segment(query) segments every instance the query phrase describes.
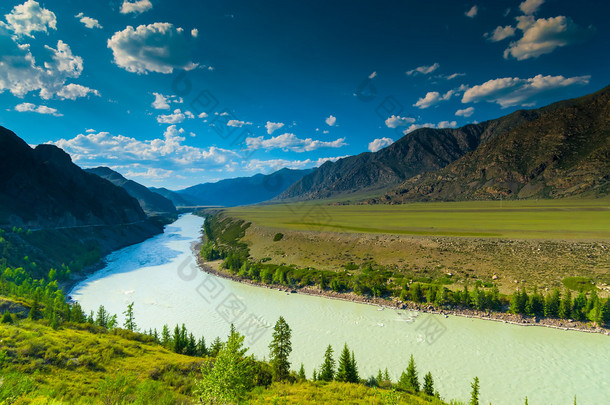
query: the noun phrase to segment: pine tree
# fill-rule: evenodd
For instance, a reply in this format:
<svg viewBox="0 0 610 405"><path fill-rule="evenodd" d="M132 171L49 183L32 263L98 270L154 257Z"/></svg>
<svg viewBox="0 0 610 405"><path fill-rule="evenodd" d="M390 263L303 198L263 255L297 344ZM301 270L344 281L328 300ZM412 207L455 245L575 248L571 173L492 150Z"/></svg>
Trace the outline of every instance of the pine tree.
<svg viewBox="0 0 610 405"><path fill-rule="evenodd" d="M401 388L412 391L416 393L419 392L420 388L418 378L417 371L413 355L411 355L410 359L409 364L405 372L402 373L398 383Z"/></svg>
<svg viewBox="0 0 610 405"><path fill-rule="evenodd" d="M133 310L134 302L132 302L127 306L127 310L123 313L126 317L123 326L128 330L135 332L137 331L137 326L135 322L135 319Z"/></svg>
<svg viewBox="0 0 610 405"><path fill-rule="evenodd" d="M351 357L351 366L350 371L348 375L348 381L354 383L358 383L360 380L358 370L357 362L356 362L354 353L352 350Z"/></svg>
<svg viewBox="0 0 610 405"><path fill-rule="evenodd" d="M210 356L213 357L217 357L217 356L220 351L222 347L222 342L219 337L216 337L212 344L210 348Z"/></svg>
<svg viewBox="0 0 610 405"><path fill-rule="evenodd" d="M70 310L70 321L72 322L79 323L83 323L86 321L86 317L82 309L82 308L78 302L76 302L71 305Z"/></svg>
<svg viewBox="0 0 610 405"><path fill-rule="evenodd" d="M182 340L181 336L181 332L179 327L176 323L175 329L174 327L173 344L173 352L182 354L185 347L184 341Z"/></svg>
<svg viewBox="0 0 610 405"><path fill-rule="evenodd" d="M333 381L335 374L335 361L333 358L333 350L330 344L326 349L324 357L324 361L321 367L320 372L317 379L324 381Z"/></svg>
<svg viewBox="0 0 610 405"><path fill-rule="evenodd" d="M42 315L40 311L39 297L39 293L35 293L33 298L33 302L30 310L28 316L28 318L33 320L40 319Z"/></svg>
<svg viewBox="0 0 610 405"><path fill-rule="evenodd" d="M587 299L585 291L581 291L578 296L574 299L572 312L572 316L577 320L580 321L584 320L585 316L585 312L587 305Z"/></svg>
<svg viewBox="0 0 610 405"><path fill-rule="evenodd" d="M340 357L336 376L335 380L342 382L351 382L349 377L353 377L353 372L350 353L348 346L345 344Z"/></svg>
<svg viewBox="0 0 610 405"><path fill-rule="evenodd" d="M559 309L561 300L560 299L560 293L558 289L554 289L553 292L548 295L545 300L545 317L555 318L559 316Z"/></svg>
<svg viewBox="0 0 610 405"><path fill-rule="evenodd" d="M208 356L209 353L207 348L206 345L205 338L202 336L199 340L197 344L197 356L201 357Z"/></svg>
<svg viewBox="0 0 610 405"><path fill-rule="evenodd" d="M480 389L478 377L474 377L473 383L471 384L472 390L471 395L471 399L469 405L479 405L479 389Z"/></svg>
<svg viewBox="0 0 610 405"><path fill-rule="evenodd" d="M600 315L600 319L602 324L608 326L610 326L610 298L607 298L601 308Z"/></svg>
<svg viewBox="0 0 610 405"><path fill-rule="evenodd" d="M170 348L172 345L171 337L168 325L164 324L162 329L161 338L161 344L166 348Z"/></svg>
<svg viewBox="0 0 610 405"><path fill-rule="evenodd" d="M270 352L270 361L273 371L273 377L275 381L281 381L287 379L290 373L290 363L288 358L292 350L291 341L291 329L282 316L280 316L274 327L273 338L269 346Z"/></svg>
<svg viewBox="0 0 610 405"><path fill-rule="evenodd" d="M559 308L559 317L563 319L566 319L571 317L572 309L572 304L571 291L568 289L566 289L563 299L561 301Z"/></svg>
<svg viewBox="0 0 610 405"><path fill-rule="evenodd" d="M197 353L197 342L193 334L191 333L190 332L186 347L186 354L190 356L195 356Z"/></svg>
<svg viewBox="0 0 610 405"><path fill-rule="evenodd" d="M103 305L100 305L98 309L96 317L95 322L96 325L104 327L108 327L109 315L105 309Z"/></svg>
<svg viewBox="0 0 610 405"><path fill-rule="evenodd" d="M304 382L307 381L306 375L305 372L304 366L301 362L300 368L298 374L298 378L300 382Z"/></svg>
<svg viewBox="0 0 610 405"><path fill-rule="evenodd" d="M424 377L423 391L426 395L433 396L434 396L434 387L433 378L430 372L428 372Z"/></svg>

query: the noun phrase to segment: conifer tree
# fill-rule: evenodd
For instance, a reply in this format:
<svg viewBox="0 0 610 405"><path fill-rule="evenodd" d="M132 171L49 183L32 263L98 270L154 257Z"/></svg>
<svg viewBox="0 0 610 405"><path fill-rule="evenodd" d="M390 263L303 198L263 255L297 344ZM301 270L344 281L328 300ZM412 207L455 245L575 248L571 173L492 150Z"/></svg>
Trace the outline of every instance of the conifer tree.
<svg viewBox="0 0 610 405"><path fill-rule="evenodd" d="M563 299L561 301L559 308L559 317L563 319L566 319L571 317L572 311L572 304L571 291L568 289L566 289Z"/></svg>
<svg viewBox="0 0 610 405"><path fill-rule="evenodd" d="M423 391L426 395L433 396L434 396L434 387L433 378L430 372L428 372L424 377Z"/></svg>
<svg viewBox="0 0 610 405"><path fill-rule="evenodd" d="M135 322L135 319L133 310L134 302L132 302L127 306L127 310L123 313L125 316L124 327L128 330L132 331L133 332L137 331L137 326Z"/></svg>
<svg viewBox="0 0 610 405"><path fill-rule="evenodd" d="M415 364L413 355L411 355L409 363L406 371L402 373L399 382L399 386L404 389L412 391L416 393L419 392L420 388L419 383L416 366Z"/></svg>
<svg viewBox="0 0 610 405"><path fill-rule="evenodd" d="M307 380L303 363L301 363L300 368L298 374L298 378L300 382L303 382Z"/></svg>
<svg viewBox="0 0 610 405"><path fill-rule="evenodd" d="M273 377L275 381L281 381L287 379L290 373L290 363L288 359L292 350L291 341L291 329L282 316L280 316L274 327L273 338L269 346L270 352L270 361L273 372Z"/></svg>
<svg viewBox="0 0 610 405"><path fill-rule="evenodd" d="M469 405L479 405L479 389L480 389L478 377L474 377L473 383L471 384L472 390L471 395L471 399L469 403Z"/></svg>
<svg viewBox="0 0 610 405"><path fill-rule="evenodd" d="M330 344L327 348L324 357L324 361L320 369L320 372L317 379L324 381L333 381L335 374L335 361L333 358L333 350Z"/></svg>

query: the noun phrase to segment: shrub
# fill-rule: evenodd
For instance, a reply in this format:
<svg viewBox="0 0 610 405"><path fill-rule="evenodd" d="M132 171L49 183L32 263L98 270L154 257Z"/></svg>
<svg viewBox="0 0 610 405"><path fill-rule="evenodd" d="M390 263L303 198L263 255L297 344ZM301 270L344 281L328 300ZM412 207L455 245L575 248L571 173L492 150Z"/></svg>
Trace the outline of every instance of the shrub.
<svg viewBox="0 0 610 405"><path fill-rule="evenodd" d="M273 241L276 242L281 240L284 236L284 234L282 233L276 233L274 236Z"/></svg>

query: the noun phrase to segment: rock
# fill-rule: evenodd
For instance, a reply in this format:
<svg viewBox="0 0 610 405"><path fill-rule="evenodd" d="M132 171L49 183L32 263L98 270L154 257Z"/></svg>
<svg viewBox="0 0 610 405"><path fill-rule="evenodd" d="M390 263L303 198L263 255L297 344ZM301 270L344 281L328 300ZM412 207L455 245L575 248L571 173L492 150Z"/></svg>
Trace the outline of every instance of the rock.
<svg viewBox="0 0 610 405"><path fill-rule="evenodd" d="M498 277L495 273L492 277L492 280L497 280L498 278Z"/></svg>

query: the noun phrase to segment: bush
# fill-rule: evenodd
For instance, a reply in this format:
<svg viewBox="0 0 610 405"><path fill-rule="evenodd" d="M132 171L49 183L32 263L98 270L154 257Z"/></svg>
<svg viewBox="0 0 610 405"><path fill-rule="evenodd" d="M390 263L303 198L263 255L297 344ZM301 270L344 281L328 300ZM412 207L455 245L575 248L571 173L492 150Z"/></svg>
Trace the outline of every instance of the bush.
<svg viewBox="0 0 610 405"><path fill-rule="evenodd" d="M282 233L276 233L274 236L273 241L276 242L281 240L284 236L284 234Z"/></svg>

